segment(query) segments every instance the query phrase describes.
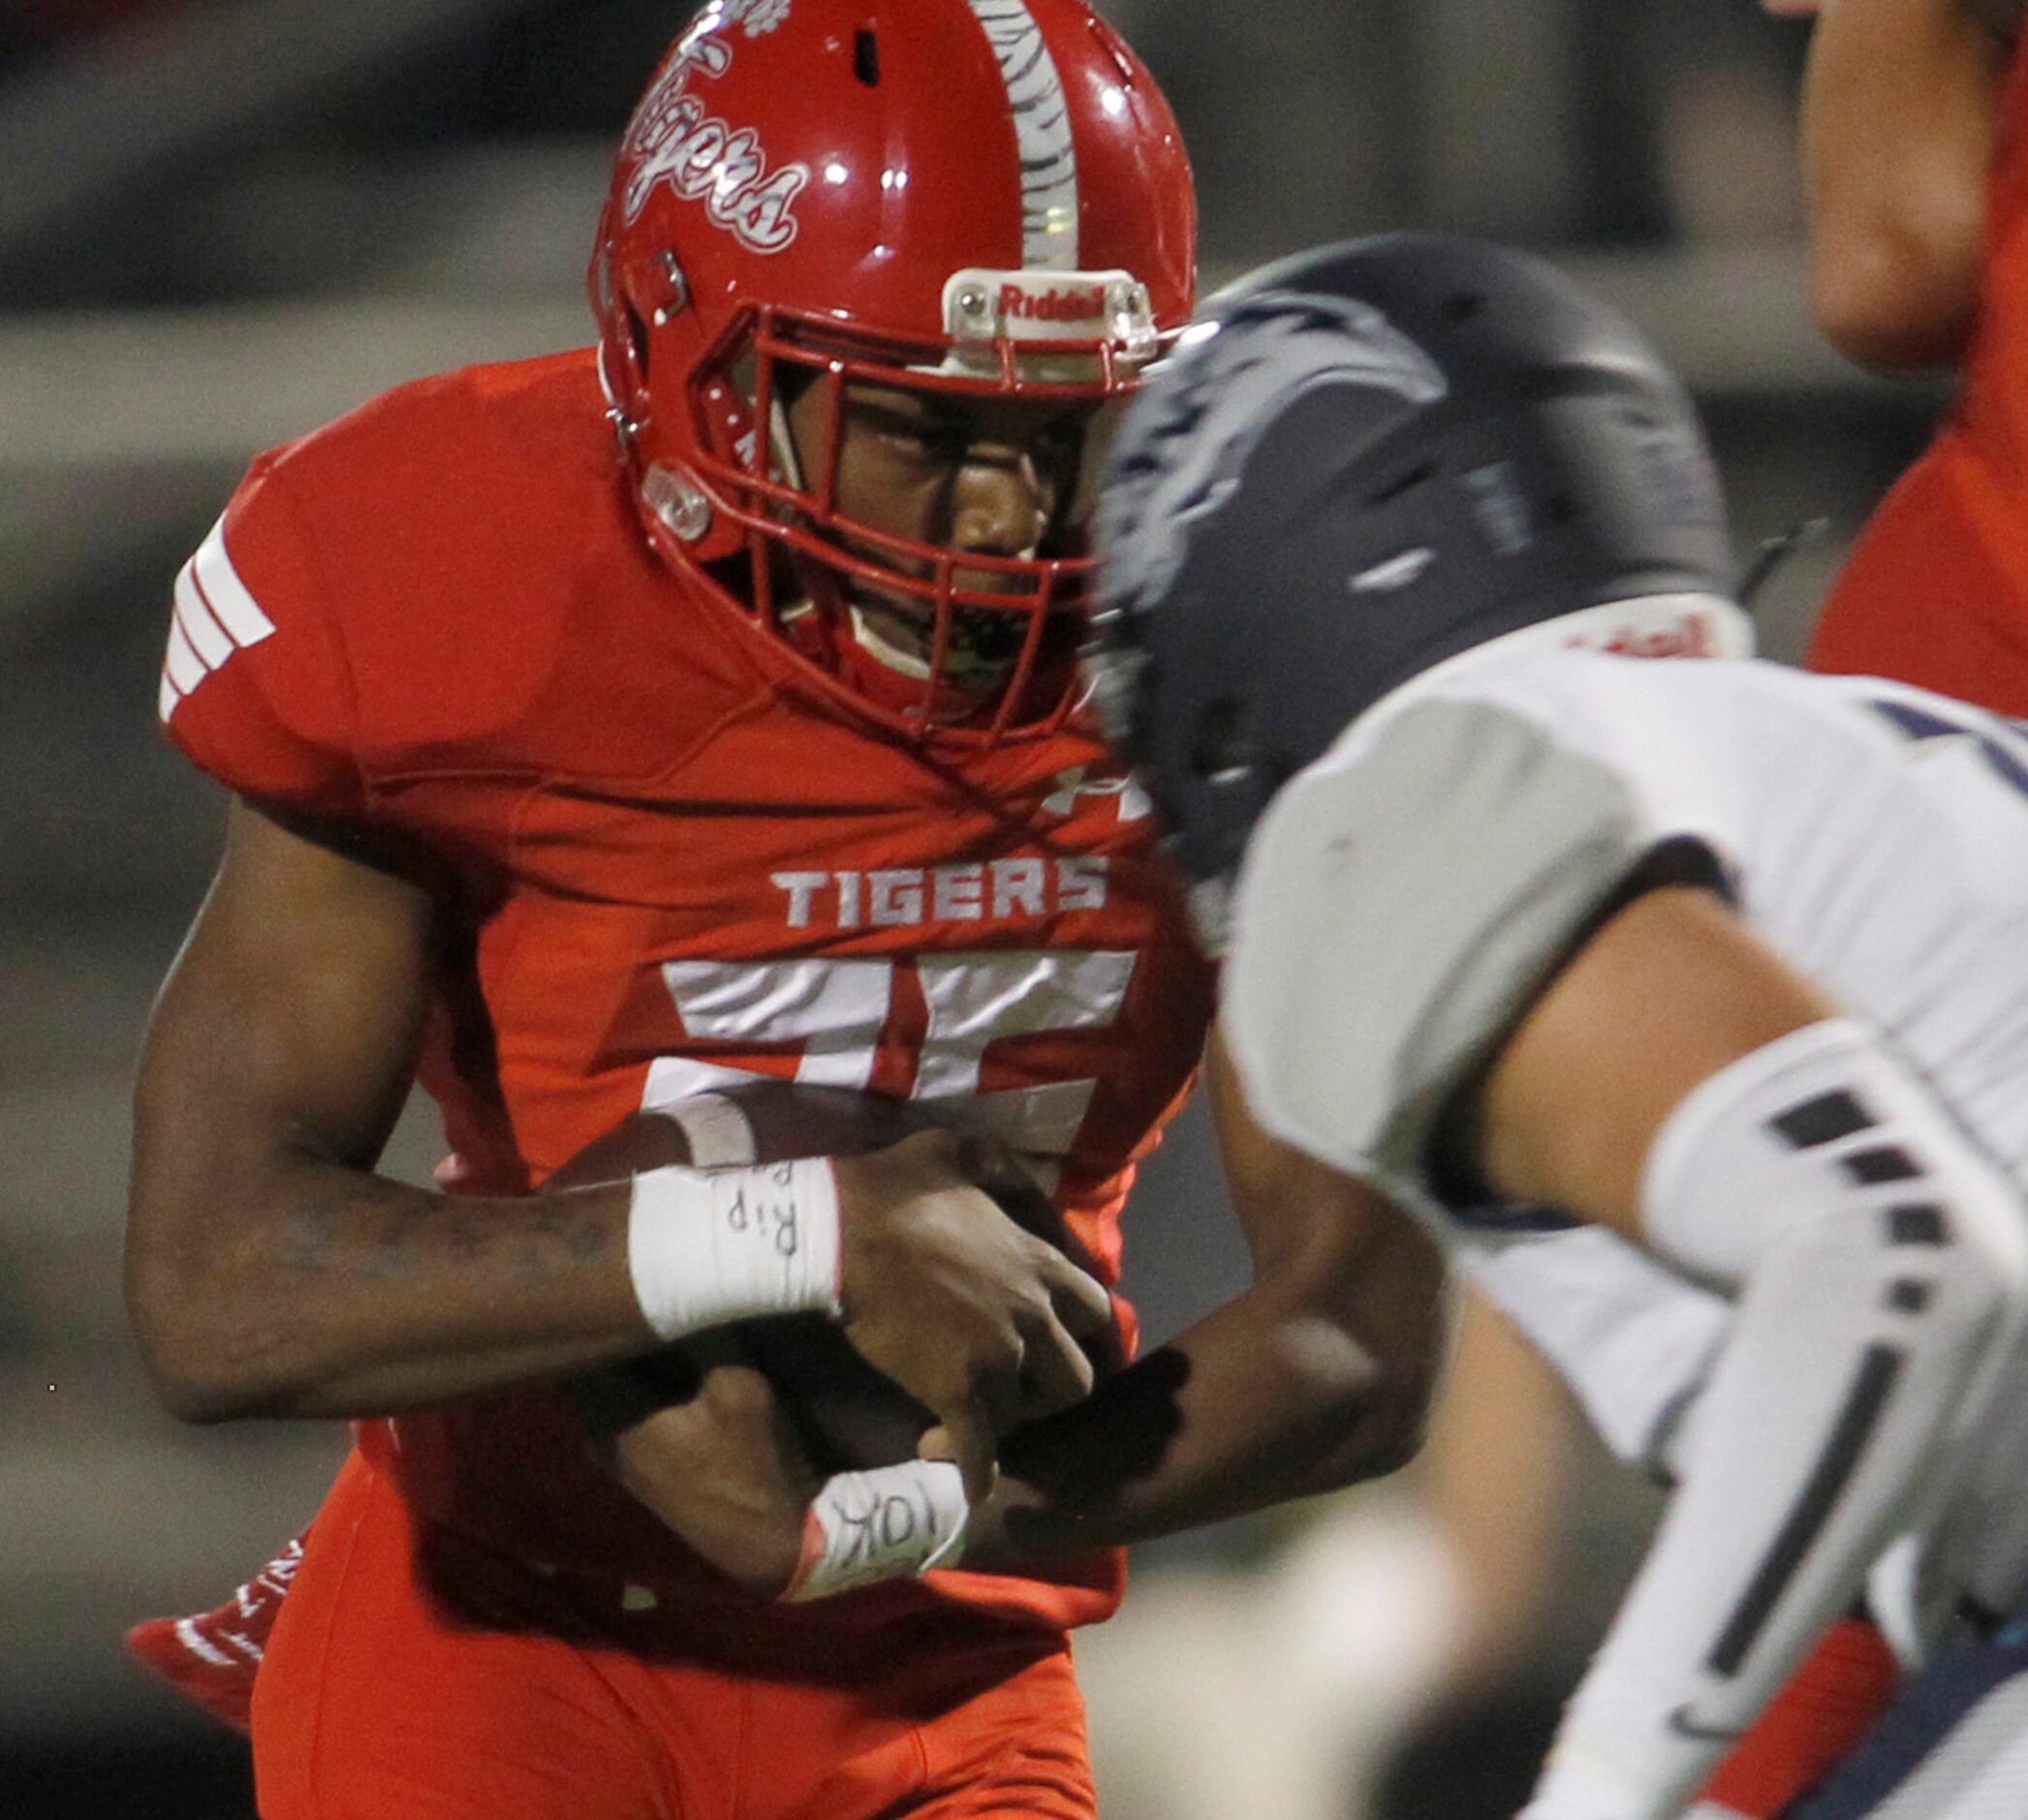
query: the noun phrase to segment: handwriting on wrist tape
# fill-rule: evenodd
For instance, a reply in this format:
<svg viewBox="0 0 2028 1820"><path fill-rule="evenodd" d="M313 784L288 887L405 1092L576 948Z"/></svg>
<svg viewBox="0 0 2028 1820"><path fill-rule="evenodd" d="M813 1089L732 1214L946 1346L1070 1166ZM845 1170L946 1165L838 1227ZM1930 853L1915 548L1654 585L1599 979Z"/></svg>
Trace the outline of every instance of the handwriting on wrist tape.
<svg viewBox="0 0 2028 1820"><path fill-rule="evenodd" d="M969 1515L958 1469L950 1462L917 1459L894 1465L834 1475L821 1489L810 1509L803 1557L786 1596L795 1601L810 1600L883 1581L920 1575L953 1557Z"/></svg>
<svg viewBox="0 0 2028 1820"><path fill-rule="evenodd" d="M780 1257L794 1258L800 1248L803 1211L798 1195L799 1174L791 1162L743 1168L726 1181L732 1191L721 1200L721 1216L729 1230L741 1236L766 1239Z"/></svg>

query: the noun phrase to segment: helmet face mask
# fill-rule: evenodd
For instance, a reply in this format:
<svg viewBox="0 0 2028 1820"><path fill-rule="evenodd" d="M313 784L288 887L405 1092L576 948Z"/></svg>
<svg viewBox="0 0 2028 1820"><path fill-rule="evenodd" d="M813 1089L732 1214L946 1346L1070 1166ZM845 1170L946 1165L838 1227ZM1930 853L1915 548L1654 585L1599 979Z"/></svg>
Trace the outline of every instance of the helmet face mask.
<svg viewBox="0 0 2028 1820"><path fill-rule="evenodd" d="M957 0L895 7L798 0L751 16L733 4L706 9L675 47L624 141L591 277L602 328L601 367L650 545L711 598L804 659L811 679L893 733L978 744L1057 726L1076 699L1076 651L1093 574L1078 523L1093 465L1073 446L1046 522L1018 543L958 527L953 511L854 511L857 424L868 397L902 395L935 421L985 425L974 443L952 436L948 489L962 489L968 451L1055 470L1063 454L1049 439L1098 424L1188 314L1194 267L1194 214L1187 164L1166 106L1144 69L1076 0L1020 0L1014 16ZM1035 157L1033 118L1055 122L1051 157ZM1009 454L1008 431L1031 423L1039 439Z"/></svg>
<svg viewBox="0 0 2028 1820"><path fill-rule="evenodd" d="M1132 373L1034 377L1023 349L1012 380L838 352L824 338L762 337L721 382L771 425L768 437L742 436L726 455L707 449L686 469L714 520L745 530L740 597L829 675L910 727L994 733L1060 718L1075 680L1075 657L1094 568L1086 547L1091 446L1121 407Z"/></svg>

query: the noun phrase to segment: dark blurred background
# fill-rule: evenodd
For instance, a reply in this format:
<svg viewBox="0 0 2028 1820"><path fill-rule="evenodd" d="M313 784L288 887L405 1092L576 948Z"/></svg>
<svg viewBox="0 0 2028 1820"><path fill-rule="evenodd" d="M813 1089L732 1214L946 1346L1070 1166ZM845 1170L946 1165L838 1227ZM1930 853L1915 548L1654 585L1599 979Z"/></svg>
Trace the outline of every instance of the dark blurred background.
<svg viewBox="0 0 2028 1820"><path fill-rule="evenodd" d="M178 1710L123 1663L117 1640L135 1617L218 1600L312 1512L342 1438L320 1427L183 1430L151 1406L118 1307L127 1075L150 993L205 885L222 804L156 737L155 687L172 578L253 455L413 374L589 340L581 275L612 140L686 5L587 0L15 0L0 10L0 1813L12 1820L247 1814L243 1747ZM1820 515L1830 528L1779 571L1758 604L1769 647L1792 655L1854 525L1926 432L1938 394L1866 379L1822 345L1804 315L1793 111L1803 36L1741 0L1114 0L1107 8L1168 87L1198 165L1207 280L1304 243L1399 225L1451 226L1547 250L1621 302L1685 372L1707 405L1745 544ZM1352 1815L1453 1627L1455 1591L1420 1527L1416 1483L1147 1553L1130 1615L1085 1647L1109 1815L1294 1820ZM1190 1122L1156 1162L1132 1221L1135 1289L1158 1336L1229 1291L1240 1268L1201 1127ZM1576 1473L1592 1491L1555 1532L1553 1618L1538 1626L1542 1688L1570 1672L1650 1508L1577 1443ZM403 1172L435 1160L428 1118L412 1115L396 1145ZM1470 1820L1460 1793L1388 1807Z"/></svg>

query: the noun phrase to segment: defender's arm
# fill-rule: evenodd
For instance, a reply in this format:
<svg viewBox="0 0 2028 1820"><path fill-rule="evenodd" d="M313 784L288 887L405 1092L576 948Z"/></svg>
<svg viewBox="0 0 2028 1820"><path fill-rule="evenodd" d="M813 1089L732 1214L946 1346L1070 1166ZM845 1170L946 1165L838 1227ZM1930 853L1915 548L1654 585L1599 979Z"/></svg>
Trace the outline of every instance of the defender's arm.
<svg viewBox="0 0 2028 1820"><path fill-rule="evenodd" d="M1482 1170L1503 1197L1558 1204L1643 1241L1682 1270L1737 1288L1737 1311L1684 1452L1684 1481L1641 1573L1572 1706L1529 1820L1655 1820L1674 1812L1854 1593L1867 1568L1957 1446L2028 1299L2028 1241L2017 1193L1883 1043L1786 966L1713 894L1683 887L1653 891L1607 923L1543 995L1499 1055L1482 1096Z"/></svg>
<svg viewBox="0 0 2028 1820"><path fill-rule="evenodd" d="M1444 1330L1443 1263L1430 1238L1368 1188L1270 1138L1250 1116L1223 1044L1214 1037L1206 1069L1226 1174L1252 1255L1253 1280L1245 1291L1057 1417L1005 1437L1001 1488L977 1517L965 1565L990 1570L1063 1552L1124 1544L1249 1512L1395 1469L1419 1447Z"/></svg>
<svg viewBox="0 0 2028 1820"><path fill-rule="evenodd" d="M1980 297L1984 202L2000 97L2012 46L1987 22L1977 0L1845 0L1820 8L1772 0L1769 11L1818 13L1804 87L1802 121L1810 226L1811 302L1823 331L1851 359L1874 366L1914 369L1955 365L1962 357Z"/></svg>

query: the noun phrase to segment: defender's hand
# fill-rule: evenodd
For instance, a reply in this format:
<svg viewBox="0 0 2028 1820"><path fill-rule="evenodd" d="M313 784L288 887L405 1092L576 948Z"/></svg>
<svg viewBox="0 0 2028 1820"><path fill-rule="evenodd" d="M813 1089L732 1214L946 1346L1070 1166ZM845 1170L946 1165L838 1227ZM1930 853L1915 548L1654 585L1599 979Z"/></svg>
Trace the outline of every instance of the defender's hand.
<svg viewBox="0 0 2028 1820"><path fill-rule="evenodd" d="M1022 1230L978 1182L1006 1179L1014 1165L1002 1146L946 1132L927 1132L872 1155L835 1160L841 1209L844 1319L847 1334L865 1357L933 1412L942 1430L941 1446L963 1472L967 1493L976 1502L991 1488L997 1432L1078 1401L1091 1390L1093 1367L1077 1339L1107 1331L1113 1317L1108 1292L1055 1247Z"/></svg>
<svg viewBox="0 0 2028 1820"><path fill-rule="evenodd" d="M749 1366L725 1363L707 1370L695 1396L661 1407L612 1436L608 1467L627 1490L705 1560L761 1597L780 1597L796 1572L803 1544L805 1514L820 1485L765 1376Z"/></svg>

